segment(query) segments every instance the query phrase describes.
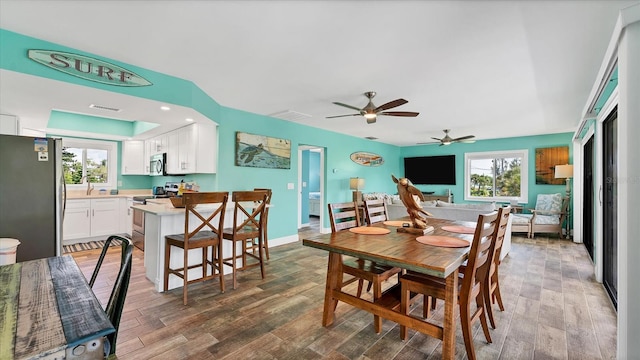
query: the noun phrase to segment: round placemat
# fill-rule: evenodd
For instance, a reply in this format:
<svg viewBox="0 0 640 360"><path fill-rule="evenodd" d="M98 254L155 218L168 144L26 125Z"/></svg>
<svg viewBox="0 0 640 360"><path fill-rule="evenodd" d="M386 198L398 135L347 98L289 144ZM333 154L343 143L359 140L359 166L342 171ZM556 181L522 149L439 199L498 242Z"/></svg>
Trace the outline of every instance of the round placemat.
<svg viewBox="0 0 640 360"><path fill-rule="evenodd" d="M421 243L440 247L461 248L470 246L470 242L462 239L452 237L444 236L428 235L424 235L426 236L421 236L416 238L417 241Z"/></svg>
<svg viewBox="0 0 640 360"><path fill-rule="evenodd" d="M384 225L398 227L403 227L403 224L407 224L411 226L411 222L409 221L392 220L388 220L383 222Z"/></svg>
<svg viewBox="0 0 640 360"><path fill-rule="evenodd" d="M362 226L360 227L350 228L349 231L354 233L361 234L372 234L379 235L391 233L389 229L378 227L374 227Z"/></svg>
<svg viewBox="0 0 640 360"><path fill-rule="evenodd" d="M446 231L464 234L474 234L475 232L475 228L459 225L451 225L449 226L442 226L441 228Z"/></svg>

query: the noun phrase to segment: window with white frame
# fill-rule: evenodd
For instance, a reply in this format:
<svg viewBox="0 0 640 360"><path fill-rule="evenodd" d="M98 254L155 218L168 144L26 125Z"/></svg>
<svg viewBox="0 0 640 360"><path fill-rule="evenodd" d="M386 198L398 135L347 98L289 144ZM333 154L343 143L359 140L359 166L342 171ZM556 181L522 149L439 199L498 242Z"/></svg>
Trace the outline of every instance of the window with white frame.
<svg viewBox="0 0 640 360"><path fill-rule="evenodd" d="M108 141L68 138L63 138L63 154L62 158L64 176L67 186L73 188L80 184L86 183L86 180L93 184L99 185L106 188L116 188L117 166L117 143Z"/></svg>
<svg viewBox="0 0 640 360"><path fill-rule="evenodd" d="M515 199L519 202L526 203L528 199L528 150L522 150L470 153L465 153L465 200L470 200L508 202Z"/></svg>

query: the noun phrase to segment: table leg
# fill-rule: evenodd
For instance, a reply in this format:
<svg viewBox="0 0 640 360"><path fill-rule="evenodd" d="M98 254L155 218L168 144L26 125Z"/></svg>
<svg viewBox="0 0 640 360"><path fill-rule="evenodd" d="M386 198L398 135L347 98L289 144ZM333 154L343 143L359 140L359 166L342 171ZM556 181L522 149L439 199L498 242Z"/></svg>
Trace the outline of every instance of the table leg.
<svg viewBox="0 0 640 360"><path fill-rule="evenodd" d="M443 330L443 336L442 353L443 359L455 359L455 336L456 314L456 310L458 307L458 302L457 298L458 294L458 270L456 269L446 278L445 299L445 308Z"/></svg>
<svg viewBox="0 0 640 360"><path fill-rule="evenodd" d="M342 259L340 253L329 252L327 272L327 276L325 292L324 308L322 326L329 326L333 323L334 319L335 308L338 300L333 297L333 290L341 290L342 274Z"/></svg>

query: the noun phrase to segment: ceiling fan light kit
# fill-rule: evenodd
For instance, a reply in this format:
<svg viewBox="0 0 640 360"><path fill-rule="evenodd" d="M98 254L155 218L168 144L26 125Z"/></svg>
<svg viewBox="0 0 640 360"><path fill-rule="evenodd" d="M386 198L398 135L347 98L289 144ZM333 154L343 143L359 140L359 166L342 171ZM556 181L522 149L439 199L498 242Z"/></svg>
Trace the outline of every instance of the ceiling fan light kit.
<svg viewBox="0 0 640 360"><path fill-rule="evenodd" d="M339 102L333 102L333 104L355 110L359 112L358 114L352 114L332 116L328 116L327 118L334 118L350 116L363 116L366 120L368 124L376 123L378 114L379 115L409 117L415 117L419 115L419 112L392 111L385 111L405 104L409 102L404 99L397 99L389 102L377 107L373 104L372 99L377 93L373 91L370 91L363 94L368 98L368 103L365 107L361 108Z"/></svg>

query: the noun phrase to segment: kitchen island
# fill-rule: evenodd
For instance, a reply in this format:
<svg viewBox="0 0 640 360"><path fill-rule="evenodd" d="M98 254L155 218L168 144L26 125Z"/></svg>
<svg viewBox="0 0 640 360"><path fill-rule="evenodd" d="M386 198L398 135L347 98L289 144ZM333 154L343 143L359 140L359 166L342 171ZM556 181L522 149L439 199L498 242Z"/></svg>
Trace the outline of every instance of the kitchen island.
<svg viewBox="0 0 640 360"><path fill-rule="evenodd" d="M133 205L132 208L143 211L145 216L144 227L144 263L147 278L154 283L156 291L163 292L165 235L184 233L185 208L174 208L169 199L164 199L147 199L147 205ZM182 267L183 250L172 246L171 251L171 268ZM225 228L233 226L233 211L235 206L233 202L227 202L224 223ZM201 249L192 249L189 253L189 265L200 263L201 259ZM201 204L196 208L204 217L212 214L217 205ZM182 279L175 276L169 276L169 290L183 285ZM226 259L232 255L231 242L224 240L223 255ZM189 270L189 278L198 278L202 276L202 268L198 267ZM191 230L195 229L199 223L197 218L191 214L194 220L189 222L193 224ZM231 268L225 266L225 274L231 273ZM216 216L214 223L218 221ZM239 246L237 252L241 251ZM239 263L238 268L243 264Z"/></svg>

